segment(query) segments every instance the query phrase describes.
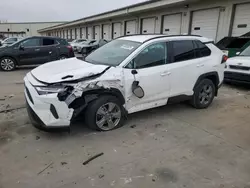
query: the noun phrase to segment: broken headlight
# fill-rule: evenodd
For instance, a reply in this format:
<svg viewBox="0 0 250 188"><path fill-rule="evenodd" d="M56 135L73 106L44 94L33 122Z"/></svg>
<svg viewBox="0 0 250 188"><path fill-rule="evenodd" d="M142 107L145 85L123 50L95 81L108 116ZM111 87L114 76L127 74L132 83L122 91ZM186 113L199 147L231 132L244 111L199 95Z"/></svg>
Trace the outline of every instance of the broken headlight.
<svg viewBox="0 0 250 188"><path fill-rule="evenodd" d="M53 86L39 87L35 87L35 88L39 95L45 95L49 94L58 93L64 89L66 87L62 85L59 86Z"/></svg>

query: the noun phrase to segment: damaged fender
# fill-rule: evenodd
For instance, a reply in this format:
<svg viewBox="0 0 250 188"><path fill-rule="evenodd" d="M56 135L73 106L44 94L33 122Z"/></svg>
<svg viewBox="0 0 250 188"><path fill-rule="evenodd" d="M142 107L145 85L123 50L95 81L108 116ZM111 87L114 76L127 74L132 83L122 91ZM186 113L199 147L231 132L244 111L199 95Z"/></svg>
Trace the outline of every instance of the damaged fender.
<svg viewBox="0 0 250 188"><path fill-rule="evenodd" d="M98 75L92 75L91 78L84 78L82 79L86 81L80 81L77 85L73 86L66 86L63 90L59 92L57 96L59 100L59 101L63 101L67 104L69 108L74 108L72 109L77 110L75 113L79 114L90 102L98 98L100 95L107 94L113 95L120 99L123 105L125 101L123 93L122 76L122 71L123 70L112 67L113 68L106 69L105 71Z"/></svg>

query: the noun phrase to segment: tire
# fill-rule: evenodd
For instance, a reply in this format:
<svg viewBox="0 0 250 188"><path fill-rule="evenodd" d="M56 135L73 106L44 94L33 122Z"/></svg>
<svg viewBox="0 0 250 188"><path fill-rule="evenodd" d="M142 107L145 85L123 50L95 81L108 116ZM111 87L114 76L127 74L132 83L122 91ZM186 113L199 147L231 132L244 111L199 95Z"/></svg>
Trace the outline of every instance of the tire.
<svg viewBox="0 0 250 188"><path fill-rule="evenodd" d="M109 95L103 95L105 96L100 96L100 97L89 104L85 112L85 122L88 127L95 130L100 131L110 131L116 129L120 127L124 124L125 116L125 111L119 99L113 96ZM108 108L112 109L112 105L113 106L113 110L109 111ZM112 121L112 123L109 122Z"/></svg>
<svg viewBox="0 0 250 188"><path fill-rule="evenodd" d="M16 69L16 62L13 58L9 57L2 57L0 60L0 69L3 71L12 71Z"/></svg>
<svg viewBox="0 0 250 188"><path fill-rule="evenodd" d="M65 55L61 55L59 58L59 60L63 60L69 58Z"/></svg>
<svg viewBox="0 0 250 188"><path fill-rule="evenodd" d="M196 85L194 91L194 95L192 96L191 103L192 106L197 109L203 109L208 108L213 101L213 100L215 96L216 89L214 83L209 79L203 79Z"/></svg>

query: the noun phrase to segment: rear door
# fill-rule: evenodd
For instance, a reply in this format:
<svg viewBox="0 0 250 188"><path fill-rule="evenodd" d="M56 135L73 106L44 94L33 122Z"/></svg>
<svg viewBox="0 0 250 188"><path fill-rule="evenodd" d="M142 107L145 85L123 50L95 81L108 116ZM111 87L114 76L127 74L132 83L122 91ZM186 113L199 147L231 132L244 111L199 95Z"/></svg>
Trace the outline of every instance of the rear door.
<svg viewBox="0 0 250 188"><path fill-rule="evenodd" d="M58 42L55 39L51 38L43 38L41 39L42 43L42 46L40 51L41 55L41 60L42 58L41 64L44 63L52 61L59 59L59 52L61 47L60 47Z"/></svg>
<svg viewBox="0 0 250 188"><path fill-rule="evenodd" d="M42 62L41 47L41 42L40 38L31 38L24 40L20 45L20 47L18 53L18 58L21 66L22 65L26 65L39 64Z"/></svg>
<svg viewBox="0 0 250 188"><path fill-rule="evenodd" d="M195 53L195 49L194 42L191 40L182 40L178 41L171 41L169 46L170 50L171 58L171 62L168 66L168 73L170 81L170 88L171 86L170 94L171 96L188 95L193 95L192 91L194 86L194 84L197 80L200 74L200 70L202 61L202 59L196 58Z"/></svg>

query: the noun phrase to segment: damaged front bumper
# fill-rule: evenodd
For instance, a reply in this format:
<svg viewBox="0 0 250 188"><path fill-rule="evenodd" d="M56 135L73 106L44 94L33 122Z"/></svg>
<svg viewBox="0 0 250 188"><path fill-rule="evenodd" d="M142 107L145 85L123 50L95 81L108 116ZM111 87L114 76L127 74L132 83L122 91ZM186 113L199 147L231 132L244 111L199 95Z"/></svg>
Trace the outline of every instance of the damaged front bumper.
<svg viewBox="0 0 250 188"><path fill-rule="evenodd" d="M53 94L41 95L38 94L35 88L32 84L32 81L36 82L38 82L32 79L34 79L31 74L29 74L24 78L25 84L25 95L28 113L31 121L33 125L37 128L45 130L45 129L62 128L66 128L70 126L74 110L73 109L69 109L67 105L65 103L58 100L57 94Z"/></svg>

